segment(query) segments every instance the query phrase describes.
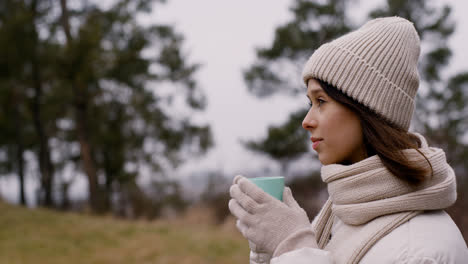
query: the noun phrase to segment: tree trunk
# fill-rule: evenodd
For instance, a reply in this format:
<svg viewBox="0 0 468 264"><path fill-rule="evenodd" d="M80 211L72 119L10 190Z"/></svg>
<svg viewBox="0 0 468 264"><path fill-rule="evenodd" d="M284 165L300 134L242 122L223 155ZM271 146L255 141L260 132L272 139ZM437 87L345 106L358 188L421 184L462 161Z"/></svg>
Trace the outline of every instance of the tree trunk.
<svg viewBox="0 0 468 264"><path fill-rule="evenodd" d="M90 205L93 212L98 213L102 212L104 209L101 202L96 169L92 156L92 150L89 141L87 125L87 112L88 110L86 90L86 85L80 81L74 76L72 79L72 87L74 98L73 106L75 111L76 130L80 146L80 154L85 173L88 177L89 197ZM71 34L66 0L60 0L62 15L62 26L66 36L67 44L70 47L73 40Z"/></svg>
<svg viewBox="0 0 468 264"><path fill-rule="evenodd" d="M24 150L23 146L21 142L20 136L18 136L17 147L18 170L19 183L20 193L20 203L21 205L26 206L27 205L25 193L25 189L24 170L24 160L23 158Z"/></svg>
<svg viewBox="0 0 468 264"><path fill-rule="evenodd" d="M16 94L14 89L13 94L13 115L15 134L16 157L19 182L19 192L20 204L24 206L27 205L26 201L25 190L24 167L24 160L23 156L24 152L24 147L21 128L22 129L20 110L18 108L21 103L20 96Z"/></svg>
<svg viewBox="0 0 468 264"><path fill-rule="evenodd" d="M39 200L39 204L49 207L53 206L52 192L53 180L53 166L50 157L50 151L48 143L48 137L46 134L41 118L41 107L42 87L42 83L38 58L38 51L37 46L39 41L35 23L35 17L37 13L37 0L32 1L31 9L33 14L33 22L34 40L35 44L32 59L32 69L34 93L33 102L33 119L36 132L39 138L39 147L38 160L41 176L41 196Z"/></svg>
<svg viewBox="0 0 468 264"><path fill-rule="evenodd" d="M80 145L80 151L81 159L83 163L84 170L88 178L88 182L90 198L90 204L93 211L97 213L102 212L104 208L99 189L96 170L93 158L92 157L92 151L91 146L89 143L87 132L88 132L87 125L87 103L83 100L75 97L82 97L76 94L79 92L75 85L74 89L75 99L74 105L75 111L75 116L77 128L77 133Z"/></svg>

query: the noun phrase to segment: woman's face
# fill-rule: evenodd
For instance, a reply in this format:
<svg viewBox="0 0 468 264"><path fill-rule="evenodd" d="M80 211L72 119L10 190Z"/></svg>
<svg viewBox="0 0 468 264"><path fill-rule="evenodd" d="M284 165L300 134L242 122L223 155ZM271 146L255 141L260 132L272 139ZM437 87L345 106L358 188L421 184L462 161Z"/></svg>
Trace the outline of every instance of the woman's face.
<svg viewBox="0 0 468 264"><path fill-rule="evenodd" d="M311 136L311 141L320 161L323 165L334 164L340 164L347 165L352 164L366 158L365 148L363 142L363 134L359 118L355 113L327 95L320 85L318 81L311 78L308 82L307 93L311 106L302 123L303 128L310 132ZM313 143L314 138L321 139L319 142Z"/></svg>

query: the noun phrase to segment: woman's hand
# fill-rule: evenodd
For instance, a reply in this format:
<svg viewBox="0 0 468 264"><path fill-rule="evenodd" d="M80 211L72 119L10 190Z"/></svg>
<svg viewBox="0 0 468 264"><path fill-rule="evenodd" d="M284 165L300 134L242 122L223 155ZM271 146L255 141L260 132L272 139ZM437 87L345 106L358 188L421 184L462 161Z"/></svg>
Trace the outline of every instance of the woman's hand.
<svg viewBox="0 0 468 264"><path fill-rule="evenodd" d="M266 193L245 177L239 175L234 178L234 182L230 189L230 194L232 198L229 202L229 208L232 214L238 219L237 224L239 229L244 236L258 247L273 255L277 255L277 249L282 248L280 251L290 250L297 246L306 246L317 247L306 212L300 207L293 197L290 188L286 187L283 192L283 202L280 201Z"/></svg>

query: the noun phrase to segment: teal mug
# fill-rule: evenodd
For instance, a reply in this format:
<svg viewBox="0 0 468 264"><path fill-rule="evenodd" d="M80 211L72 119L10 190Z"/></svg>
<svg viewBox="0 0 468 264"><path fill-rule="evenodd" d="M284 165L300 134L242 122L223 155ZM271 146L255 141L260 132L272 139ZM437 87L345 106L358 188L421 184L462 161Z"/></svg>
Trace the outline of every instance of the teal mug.
<svg viewBox="0 0 468 264"><path fill-rule="evenodd" d="M257 186L270 195L279 200L282 201L284 186L284 177L280 176L275 176L271 177L264 177L250 178L249 180L251 181Z"/></svg>

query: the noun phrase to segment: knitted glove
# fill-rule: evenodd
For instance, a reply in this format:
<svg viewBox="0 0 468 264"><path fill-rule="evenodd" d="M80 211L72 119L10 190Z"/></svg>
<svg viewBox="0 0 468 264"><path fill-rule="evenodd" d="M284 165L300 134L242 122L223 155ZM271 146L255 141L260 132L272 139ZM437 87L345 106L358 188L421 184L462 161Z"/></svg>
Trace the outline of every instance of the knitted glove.
<svg viewBox="0 0 468 264"><path fill-rule="evenodd" d="M290 188L286 187L283 192L283 202L280 201L266 193L246 178L242 176L236 176L233 184L230 189L230 194L232 198L229 202L229 208L231 212L240 222L240 224L246 226L243 233L245 237L259 248L263 249L274 257L282 254L286 252L304 247L310 247L317 248L314 235L308 218L306 213L297 203L293 197Z"/></svg>
<svg viewBox="0 0 468 264"><path fill-rule="evenodd" d="M250 253L249 260L250 258L250 264L269 264L272 256L264 250L260 248L256 245L253 242L249 241ZM236 226L240 232L244 235L247 229L248 228L239 221L241 220L237 220L236 222Z"/></svg>

